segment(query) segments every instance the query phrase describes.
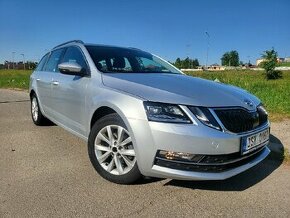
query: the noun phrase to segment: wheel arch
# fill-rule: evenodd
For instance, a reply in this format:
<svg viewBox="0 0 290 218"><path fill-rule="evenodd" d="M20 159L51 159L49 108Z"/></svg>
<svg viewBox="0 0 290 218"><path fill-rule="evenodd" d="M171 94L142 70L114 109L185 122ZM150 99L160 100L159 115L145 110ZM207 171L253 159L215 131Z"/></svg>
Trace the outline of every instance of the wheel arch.
<svg viewBox="0 0 290 218"><path fill-rule="evenodd" d="M42 113L46 118L47 116L43 108L41 103L42 103L40 99L39 98L39 97L34 89L31 89L29 93L30 100L32 100L32 96L35 95L37 99L39 106L40 109Z"/></svg>
<svg viewBox="0 0 290 218"><path fill-rule="evenodd" d="M119 115L123 121L127 124L126 120L125 120L123 115L119 110L114 107L106 105L102 106L100 106L100 107L96 109L91 117L90 125L90 129L92 129L93 126L98 120L107 115L115 113Z"/></svg>
<svg viewBox="0 0 290 218"><path fill-rule="evenodd" d="M89 123L90 126L87 128L89 128L88 135L89 135L92 128L95 123L96 122L101 118L109 114L116 113L123 121L130 132L132 132L132 129L130 124L126 116L120 108L113 104L107 103L105 103L103 104L94 110L92 111L94 111L91 116L91 119Z"/></svg>
<svg viewBox="0 0 290 218"><path fill-rule="evenodd" d="M117 111L108 106L102 106L98 108L97 108L94 112L90 121L90 130L91 130L94 124L101 118L107 115L114 113L118 114L120 116Z"/></svg>

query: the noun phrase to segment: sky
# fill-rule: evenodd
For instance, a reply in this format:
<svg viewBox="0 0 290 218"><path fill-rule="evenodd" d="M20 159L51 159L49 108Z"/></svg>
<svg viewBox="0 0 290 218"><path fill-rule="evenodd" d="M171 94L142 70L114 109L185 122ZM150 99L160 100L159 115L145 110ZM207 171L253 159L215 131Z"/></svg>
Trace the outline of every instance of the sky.
<svg viewBox="0 0 290 218"><path fill-rule="evenodd" d="M208 64L220 63L221 56L228 51L237 50L241 61L255 63L256 59L260 57L263 51L274 47L280 57L290 56L290 0L202 0L198 1L188 0L91 0L25 0L0 0L0 63L13 59L13 51L15 61L23 61L23 53L26 60L37 61L49 50L59 44L72 39L80 39L88 43L105 44L122 46L135 47L158 55L169 61L175 61L176 57L184 58L188 56L199 60L200 64L205 64L208 46Z"/></svg>

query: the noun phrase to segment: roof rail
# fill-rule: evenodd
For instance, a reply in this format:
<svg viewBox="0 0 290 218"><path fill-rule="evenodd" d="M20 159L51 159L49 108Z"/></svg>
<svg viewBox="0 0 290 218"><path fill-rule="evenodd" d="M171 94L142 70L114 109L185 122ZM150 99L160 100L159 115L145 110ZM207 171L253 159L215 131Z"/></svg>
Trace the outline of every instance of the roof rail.
<svg viewBox="0 0 290 218"><path fill-rule="evenodd" d="M83 44L85 43L81 40L71 40L69 41L68 41L64 43L58 45L53 48L54 49L61 46L74 42Z"/></svg>

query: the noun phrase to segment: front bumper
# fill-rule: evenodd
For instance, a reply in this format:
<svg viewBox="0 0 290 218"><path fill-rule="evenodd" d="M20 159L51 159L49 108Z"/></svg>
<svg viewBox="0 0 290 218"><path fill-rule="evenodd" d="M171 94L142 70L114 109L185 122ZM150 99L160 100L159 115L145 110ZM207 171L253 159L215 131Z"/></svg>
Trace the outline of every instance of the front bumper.
<svg viewBox="0 0 290 218"><path fill-rule="evenodd" d="M134 143L137 159L137 163L140 171L143 175L162 178L167 178L189 180L222 180L238 174L254 166L263 160L270 152L266 145L260 150L258 154L251 158L244 160L242 164L233 166L229 168L218 171L201 171L194 168L190 169L189 168L175 167L169 164L161 164L156 161L156 156L159 150L182 152L194 154L211 155L229 155L241 152L241 137L254 134L264 129L269 128L269 123L258 129L249 133L239 134L233 134L216 130L208 127L202 124L192 125L194 124L179 124L150 122L143 120L129 119L130 130L131 130L133 134L132 138Z"/></svg>
<svg viewBox="0 0 290 218"><path fill-rule="evenodd" d="M152 170L159 175L163 176L167 178L177 179L188 180L223 180L234 176L249 169L250 168L256 165L264 159L265 159L270 152L269 148L266 146L260 154L254 159L241 166L225 171L219 172L199 172L189 171L179 170L163 167L157 165L153 165Z"/></svg>

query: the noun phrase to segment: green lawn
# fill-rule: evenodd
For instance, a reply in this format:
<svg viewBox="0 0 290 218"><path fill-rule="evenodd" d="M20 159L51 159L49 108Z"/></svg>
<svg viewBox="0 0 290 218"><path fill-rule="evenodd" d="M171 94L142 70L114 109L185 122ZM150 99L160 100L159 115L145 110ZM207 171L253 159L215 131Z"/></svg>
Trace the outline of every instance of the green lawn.
<svg viewBox="0 0 290 218"><path fill-rule="evenodd" d="M262 100L270 114L272 120L279 120L285 117L290 118L290 71L283 71L283 78L276 80L265 80L263 72L259 71L241 70L239 71L232 71L210 72L187 72L188 75L190 75L212 80L217 79L224 83L231 84L245 89L257 96ZM11 88L28 89L29 85L29 77L32 71L14 70L0 70L0 88Z"/></svg>
<svg viewBox="0 0 290 218"><path fill-rule="evenodd" d="M282 63L278 63L278 66L290 67L290 62L284 62Z"/></svg>
<svg viewBox="0 0 290 218"><path fill-rule="evenodd" d="M0 70L0 88L11 88L28 89L29 85L29 77L32 72L31 70Z"/></svg>

